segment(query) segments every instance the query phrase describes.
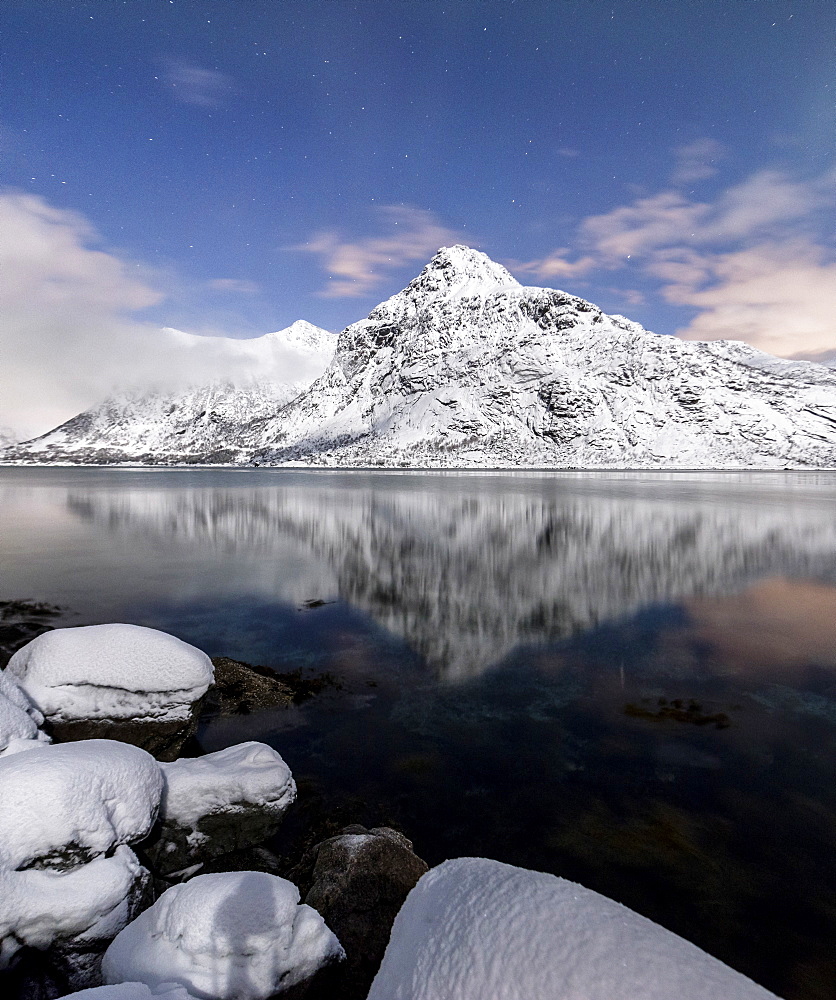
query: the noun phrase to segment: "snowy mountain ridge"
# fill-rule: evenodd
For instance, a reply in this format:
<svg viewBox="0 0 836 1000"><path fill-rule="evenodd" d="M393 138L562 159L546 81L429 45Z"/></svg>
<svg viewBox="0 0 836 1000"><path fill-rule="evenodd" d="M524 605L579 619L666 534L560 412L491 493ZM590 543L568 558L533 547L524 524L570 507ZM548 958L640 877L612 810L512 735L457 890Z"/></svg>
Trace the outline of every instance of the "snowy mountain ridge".
<svg viewBox="0 0 836 1000"><path fill-rule="evenodd" d="M778 360L737 342L694 343L653 334L621 316L608 316L590 302L557 290L522 286L503 268L468 247L441 249L414 281L340 334L335 358L320 380L264 426L255 460L262 465L283 463L433 467L836 468L836 377L824 366Z"/></svg>
<svg viewBox="0 0 836 1000"><path fill-rule="evenodd" d="M222 350L231 357L229 377L179 390L124 390L22 447L28 461L72 461L97 464L113 462L176 463L237 461L247 442L241 428L258 426L306 389L326 367L334 353L336 339L333 334L300 320L283 330L246 340L197 336L169 328L168 335L198 357L214 350ZM265 373L281 371L289 362L303 377L293 381L279 381ZM14 456L21 451L20 446L9 449Z"/></svg>
<svg viewBox="0 0 836 1000"><path fill-rule="evenodd" d="M5 452L7 459L23 461L77 461L210 462L352 466L500 468L836 468L836 372L822 365L779 360L738 342L690 342L651 333L622 316L606 314L589 302L559 290L522 286L506 269L470 247L442 248L414 280L339 335L334 355L315 382L293 398L266 385L237 394L218 434L201 436L194 427L211 412L202 396L179 410L182 423L148 435L169 417L159 407L180 405L180 399L163 403L130 399L119 409L91 410L37 440Z"/></svg>

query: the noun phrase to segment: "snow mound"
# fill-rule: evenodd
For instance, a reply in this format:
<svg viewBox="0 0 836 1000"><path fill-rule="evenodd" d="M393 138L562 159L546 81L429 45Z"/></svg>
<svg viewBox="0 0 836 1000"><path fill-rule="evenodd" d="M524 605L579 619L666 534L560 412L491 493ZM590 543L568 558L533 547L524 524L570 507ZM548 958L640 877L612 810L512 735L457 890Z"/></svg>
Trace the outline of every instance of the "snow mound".
<svg viewBox="0 0 836 1000"><path fill-rule="evenodd" d="M367 1000L579 1000L766 1000L775 996L683 939L612 900L561 878L484 859L464 858L445 862L422 877L396 918L385 956Z"/></svg>
<svg viewBox="0 0 836 1000"><path fill-rule="evenodd" d="M186 758L160 765L165 782L160 815L162 820L193 828L208 814L240 810L251 805L280 816L296 798L296 786L288 766L275 750L263 743L248 742L197 758Z"/></svg>
<svg viewBox="0 0 836 1000"><path fill-rule="evenodd" d="M43 716L32 703L11 674L2 669L0 673L0 695L31 717L38 727L44 722Z"/></svg>
<svg viewBox="0 0 836 1000"><path fill-rule="evenodd" d="M110 740L92 740L38 748L0 758L0 867L10 869L33 867L67 870L113 850L115 846L144 839L156 820L163 784L162 774L156 761L148 753L134 746Z"/></svg>
<svg viewBox="0 0 836 1000"><path fill-rule="evenodd" d="M119 933L105 954L102 969L104 982L141 981L153 987L163 983L179 983L197 997L215 1000L261 1000L308 978L325 965L345 957L341 945L316 911L299 901L299 890L287 880L260 871L202 875L166 891L157 902Z"/></svg>
<svg viewBox="0 0 836 1000"><path fill-rule="evenodd" d="M21 744L31 742L33 746L37 745L36 741L49 742L49 738L39 730L34 718L17 704L16 704L0 693L0 757L12 754L25 747Z"/></svg>
<svg viewBox="0 0 836 1000"><path fill-rule="evenodd" d="M58 941L72 941L73 945L82 946L114 937L132 917L137 896L141 894L149 877L129 847L119 846L111 858L99 858L68 873L38 870L18 871L0 871L0 969L7 968L14 954L24 945L43 950Z"/></svg>
<svg viewBox="0 0 836 1000"><path fill-rule="evenodd" d="M181 985L163 984L153 990L143 983L123 983L114 985L101 986L79 991L65 996L63 1000L195 1000Z"/></svg>
<svg viewBox="0 0 836 1000"><path fill-rule="evenodd" d="M15 652L6 669L42 713L54 721L69 721L79 719L142 719L160 721L187 719L193 703L203 696L213 680L212 662L205 653L169 634L145 627L121 623L51 630Z"/></svg>

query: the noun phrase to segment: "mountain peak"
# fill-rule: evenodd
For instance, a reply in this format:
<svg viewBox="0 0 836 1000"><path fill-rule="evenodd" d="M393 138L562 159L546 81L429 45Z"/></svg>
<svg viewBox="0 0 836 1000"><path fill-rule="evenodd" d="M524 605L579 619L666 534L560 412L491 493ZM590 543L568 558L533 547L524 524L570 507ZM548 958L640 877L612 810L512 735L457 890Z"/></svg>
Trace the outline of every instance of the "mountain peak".
<svg viewBox="0 0 836 1000"><path fill-rule="evenodd" d="M503 266L490 259L486 254L463 245L440 248L423 270L407 287L408 292L424 294L441 295L476 293L499 287L518 287L519 283Z"/></svg>

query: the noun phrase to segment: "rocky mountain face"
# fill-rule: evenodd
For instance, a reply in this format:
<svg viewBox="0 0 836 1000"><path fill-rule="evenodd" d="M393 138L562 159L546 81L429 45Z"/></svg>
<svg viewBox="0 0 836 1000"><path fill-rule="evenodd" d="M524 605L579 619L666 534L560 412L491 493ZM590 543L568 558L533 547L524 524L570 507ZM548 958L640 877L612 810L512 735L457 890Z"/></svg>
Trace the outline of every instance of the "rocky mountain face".
<svg viewBox="0 0 836 1000"><path fill-rule="evenodd" d="M738 342L695 343L653 334L621 316L609 316L590 303L560 291L522 286L502 267L468 247L443 248L412 283L341 333L335 358L320 380L263 427L261 447L254 457L260 463L298 462L349 465L496 467L795 468L836 466L836 378L833 371L816 364L781 361Z"/></svg>
<svg viewBox="0 0 836 1000"><path fill-rule="evenodd" d="M229 379L194 385L179 391L127 391L113 396L40 437L9 449L6 456L24 461L98 463L125 462L155 464L246 461L260 426L306 389L331 361L336 344L335 335L299 320L290 327L252 340L226 341L224 345L237 371ZM197 354L215 347L212 339L169 331ZM308 374L297 381L278 381L261 373L281 370L283 363Z"/></svg>
<svg viewBox="0 0 836 1000"><path fill-rule="evenodd" d="M820 364L781 361L738 342L697 343L653 334L621 316L609 316L590 303L561 291L521 286L502 266L468 247L442 248L415 280L340 334L335 354L324 373L305 392L291 394L261 383L229 399L227 409L205 395L177 399L113 401L83 414L49 434L6 453L7 458L31 461L198 461L351 466L609 468L836 468L836 372Z"/></svg>

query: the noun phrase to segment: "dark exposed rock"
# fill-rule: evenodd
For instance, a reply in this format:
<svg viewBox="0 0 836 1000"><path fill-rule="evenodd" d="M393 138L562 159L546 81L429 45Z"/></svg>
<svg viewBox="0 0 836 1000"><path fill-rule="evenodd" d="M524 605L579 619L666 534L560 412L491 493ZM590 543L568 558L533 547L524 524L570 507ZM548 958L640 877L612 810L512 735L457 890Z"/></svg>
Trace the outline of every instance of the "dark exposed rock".
<svg viewBox="0 0 836 1000"><path fill-rule="evenodd" d="M65 613L62 608L42 602L23 600L0 601L0 667L4 667L14 652L39 635L54 628L49 622Z"/></svg>
<svg viewBox="0 0 836 1000"><path fill-rule="evenodd" d="M408 893L427 870L427 864L413 853L411 842L403 835L387 827L368 829L358 825L345 827L341 834L320 843L308 853L296 873L304 901L318 910L345 948L348 960L338 969L339 985L331 984L331 996L338 996L343 1000L362 1000L366 995L383 956L395 917Z"/></svg>
<svg viewBox="0 0 836 1000"><path fill-rule="evenodd" d="M144 847L144 854L155 871L164 877L216 858L227 857L261 844L276 833L282 817L267 813L257 805L249 805L232 812L214 813L201 818L194 829L171 823L160 825ZM246 869L215 867L216 871L242 870ZM208 869L200 868L200 874Z"/></svg>
<svg viewBox="0 0 836 1000"><path fill-rule="evenodd" d="M43 728L58 743L72 742L93 739L109 739L131 744L145 750L160 761L173 761L182 755L183 748L193 738L196 731L201 700L192 705L190 717L186 720L155 721L151 720L78 720L56 722L46 721Z"/></svg>
<svg viewBox="0 0 836 1000"><path fill-rule="evenodd" d="M209 691L209 707L215 707L222 715L246 714L265 708L289 706L293 701L293 691L267 668L258 667L226 657L215 657L212 661L215 673L214 687Z"/></svg>

